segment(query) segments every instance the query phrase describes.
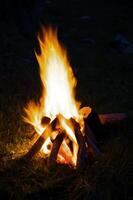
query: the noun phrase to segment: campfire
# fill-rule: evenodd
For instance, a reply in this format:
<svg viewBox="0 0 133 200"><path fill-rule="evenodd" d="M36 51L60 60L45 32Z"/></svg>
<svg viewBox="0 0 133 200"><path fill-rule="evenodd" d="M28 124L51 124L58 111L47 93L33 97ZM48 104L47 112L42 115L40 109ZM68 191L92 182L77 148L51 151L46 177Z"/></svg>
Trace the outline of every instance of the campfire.
<svg viewBox="0 0 133 200"><path fill-rule="evenodd" d="M57 32L51 28L43 31L43 37L38 36L39 44L40 44L41 54L35 53L40 69L40 76L42 83L42 94L40 99L38 103L31 101L28 104L24 109L26 114L24 121L32 125L37 133L38 137L35 142L25 156L25 160L31 160L37 153L41 151L46 162L48 166L58 163L62 164L66 164L74 168L81 167L87 161L93 158L100 153L93 132L93 126L91 120L89 125L89 118L95 115L95 123L98 124L100 130L102 126L101 123L104 123L108 118L104 116L99 116L94 114L92 110L89 106L81 108L81 103L76 100L75 90L77 82L69 62L67 58L67 54L65 49L60 45L57 36ZM123 116L119 116L120 118Z"/></svg>

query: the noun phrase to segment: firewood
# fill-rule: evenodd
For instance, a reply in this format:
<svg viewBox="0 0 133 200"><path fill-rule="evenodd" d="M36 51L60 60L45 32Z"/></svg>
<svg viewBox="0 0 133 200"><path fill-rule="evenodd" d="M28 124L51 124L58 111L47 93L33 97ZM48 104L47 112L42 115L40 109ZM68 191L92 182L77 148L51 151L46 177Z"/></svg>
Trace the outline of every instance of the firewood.
<svg viewBox="0 0 133 200"><path fill-rule="evenodd" d="M96 156L101 154L101 153L98 147L97 146L97 142L92 131L89 127L87 123L85 121L85 126L84 130L85 134L85 140L87 144L88 148L87 149L89 153L89 154L92 158Z"/></svg>
<svg viewBox="0 0 133 200"><path fill-rule="evenodd" d="M58 152L64 138L65 133L64 132L63 130L62 132L58 134L56 138L54 139L53 144L53 145L50 156L47 161L47 163L48 167L52 166L56 163L57 157Z"/></svg>
<svg viewBox="0 0 133 200"><path fill-rule="evenodd" d="M92 131L89 127L86 121L85 123L85 127L83 132L84 134L81 133L79 124L73 119L71 120L74 126L76 138L78 143L79 147L77 158L77 168L80 168L86 164L86 161L88 161L94 158L95 156L100 155L101 152L100 151L98 147L97 148L97 143L94 135Z"/></svg>
<svg viewBox="0 0 133 200"><path fill-rule="evenodd" d="M59 155L60 153L66 162L67 163L69 163L69 166L73 166L74 164L72 158L72 149L70 149L68 145L64 142L62 142L62 145L60 149L59 150Z"/></svg>
<svg viewBox="0 0 133 200"><path fill-rule="evenodd" d="M96 140L99 142L101 142L104 136L106 136L106 129L103 127L106 125L115 124L125 119L126 118L126 114L124 113L120 113L104 114L97 114L94 110L89 107L82 107L84 108L80 109L80 113L81 113L83 117L85 122L91 130L91 132L89 135L89 138L91 133L92 133L93 134L93 138L96 137ZM94 141L93 143L95 143Z"/></svg>
<svg viewBox="0 0 133 200"><path fill-rule="evenodd" d="M24 156L24 160L28 160L27 161L32 159L34 155L38 153L43 145L46 138L45 139L47 131L51 128L52 124L54 124L56 120L56 118L49 124L48 125L42 134L33 145L26 155Z"/></svg>
<svg viewBox="0 0 133 200"><path fill-rule="evenodd" d="M98 119L99 117L99 122L103 125L115 123L117 123L124 120L127 117L125 113L113 113L107 114L109 113L105 114L97 114L92 108L88 107L84 107L80 109L80 113L82 114L84 119L86 119L91 116L91 118L93 118L93 121L96 123L95 121L96 120L98 123ZM94 121L94 117L95 119Z"/></svg>
<svg viewBox="0 0 133 200"><path fill-rule="evenodd" d="M100 120L101 124L104 125L110 124L117 123L126 119L127 117L125 113L111 113L109 114L100 114L98 115Z"/></svg>
<svg viewBox="0 0 133 200"><path fill-rule="evenodd" d="M44 126L48 125L50 123L51 119L48 117L44 116L41 121L41 124Z"/></svg>
<svg viewBox="0 0 133 200"><path fill-rule="evenodd" d="M81 108L79 112L83 117L83 118L87 118L90 113L92 112L92 108L88 106Z"/></svg>
<svg viewBox="0 0 133 200"><path fill-rule="evenodd" d="M75 134L78 144L79 147L78 152L77 159L77 163L76 167L79 168L81 168L81 166L84 166L85 162L86 154L86 150L85 139L80 129L79 123L78 123L73 119L71 119L71 121L74 126L74 130Z"/></svg>
<svg viewBox="0 0 133 200"><path fill-rule="evenodd" d="M79 146L77 158L77 166L75 167L80 168L85 166L86 157L87 155L86 154L87 150L86 152L85 138L82 134L83 133L79 133L80 137L79 135L79 141L78 142Z"/></svg>
<svg viewBox="0 0 133 200"><path fill-rule="evenodd" d="M99 120L99 115L94 111L92 110L90 114L89 114L87 118L84 119L85 125L86 130L85 131L89 137L91 141L92 139L93 143L96 143L96 141L94 141L94 137L98 142L102 140L103 135L105 135L105 131L102 124L101 123L100 118Z"/></svg>

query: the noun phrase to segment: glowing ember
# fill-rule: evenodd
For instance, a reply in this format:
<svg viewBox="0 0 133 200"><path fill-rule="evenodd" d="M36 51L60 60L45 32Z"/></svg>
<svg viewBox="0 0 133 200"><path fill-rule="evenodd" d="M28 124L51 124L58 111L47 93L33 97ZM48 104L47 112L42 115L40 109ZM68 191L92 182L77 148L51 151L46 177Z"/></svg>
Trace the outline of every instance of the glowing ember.
<svg viewBox="0 0 133 200"><path fill-rule="evenodd" d="M42 96L39 103L35 104L34 102L30 102L25 109L26 115L24 118L24 120L34 126L36 132L40 135L42 134L44 138L44 143L42 147L43 152L45 157L49 157L53 146L53 141L56 137L59 134L60 130L65 131L65 135L59 149L57 158L57 162L68 164L76 166L77 162L78 146L77 138L75 134L73 122L72 124L71 120L72 118L78 123L81 131L81 133L84 127L83 113L80 110L80 103L76 101L75 96L76 79L75 78L72 70L67 58L66 52L64 48L62 48L58 41L56 31L51 28L43 31L43 38L38 37L40 44L41 51L41 55L36 54L40 69L40 75L43 86ZM52 121L48 122L43 121L44 116L48 117ZM54 128L51 124L53 120L57 119L57 122Z"/></svg>

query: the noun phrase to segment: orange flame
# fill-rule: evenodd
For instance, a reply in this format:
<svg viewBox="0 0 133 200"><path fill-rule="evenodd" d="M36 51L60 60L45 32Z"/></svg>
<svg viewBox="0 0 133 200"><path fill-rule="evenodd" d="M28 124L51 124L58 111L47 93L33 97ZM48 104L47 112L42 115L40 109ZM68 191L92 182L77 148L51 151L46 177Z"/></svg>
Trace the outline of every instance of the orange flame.
<svg viewBox="0 0 133 200"><path fill-rule="evenodd" d="M75 78L71 67L68 61L66 51L59 43L57 37L57 32L51 28L43 31L43 38L38 37L40 45L41 53L40 55L36 54L40 69L40 75L43 86L42 96L38 105L33 102L29 102L28 106L24 109L27 115L24 119L26 122L32 124L39 135L42 134L46 127L46 126L42 125L41 121L44 116L49 117L52 121L58 116L60 116L59 119L61 127L65 130L67 136L72 143L73 151L71 151L66 138L65 137L58 152L57 162L70 164L74 166L76 165L77 159L78 145L73 126L70 122L69 118L73 118L80 124L80 128L83 123L83 117L79 111L80 103L76 101L75 96L75 88L77 82ZM55 137L58 133L52 130L45 136L45 141L42 149L45 155L45 156L49 156L51 151L47 146L52 146L51 137Z"/></svg>

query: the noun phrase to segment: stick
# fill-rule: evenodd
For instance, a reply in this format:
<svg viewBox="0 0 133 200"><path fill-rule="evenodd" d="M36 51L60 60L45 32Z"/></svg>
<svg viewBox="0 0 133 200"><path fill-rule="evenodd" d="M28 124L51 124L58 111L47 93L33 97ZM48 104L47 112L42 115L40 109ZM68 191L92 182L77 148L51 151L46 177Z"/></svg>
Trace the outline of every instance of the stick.
<svg viewBox="0 0 133 200"><path fill-rule="evenodd" d="M52 166L56 163L58 152L63 140L64 136L64 132L62 131L63 132L59 133L53 142L53 145L50 156L48 159L48 163L47 161L48 166Z"/></svg>
<svg viewBox="0 0 133 200"><path fill-rule="evenodd" d="M80 135L79 139L80 139L78 143L79 143L79 146L77 158L77 163L76 167L79 168L83 167L85 165L86 155L87 157L86 152L86 150L85 139L83 135L81 134L83 133L79 133Z"/></svg>
<svg viewBox="0 0 133 200"><path fill-rule="evenodd" d="M40 150L42 146L43 145L46 138L45 137L47 132L51 126L55 123L56 119L56 117L46 128L42 134L33 145L26 155L25 154L24 159L28 161L32 159L34 155L38 153Z"/></svg>
<svg viewBox="0 0 133 200"><path fill-rule="evenodd" d="M96 141L93 133L85 121L85 127L84 129L85 135L84 137L82 133L81 133L79 125L76 121L72 119L72 123L74 124L75 133L79 147L77 159L77 166L75 167L79 168L84 167L85 164L87 160L89 160L93 158L101 153L97 146L96 145ZM85 143L87 143L87 147L86 145Z"/></svg>
<svg viewBox="0 0 133 200"><path fill-rule="evenodd" d="M61 154L65 161L65 162L71 166L75 165L74 164L72 160L72 153L69 147L65 142L64 140L62 143L61 149L60 147L59 152L59 154Z"/></svg>
<svg viewBox="0 0 133 200"><path fill-rule="evenodd" d="M80 128L79 123L78 123L73 119L71 119L72 122L74 126L74 130L77 141L79 146L77 158L77 163L76 167L79 168L81 168L82 165L83 167L85 163L86 151L85 139L81 131L80 132Z"/></svg>

